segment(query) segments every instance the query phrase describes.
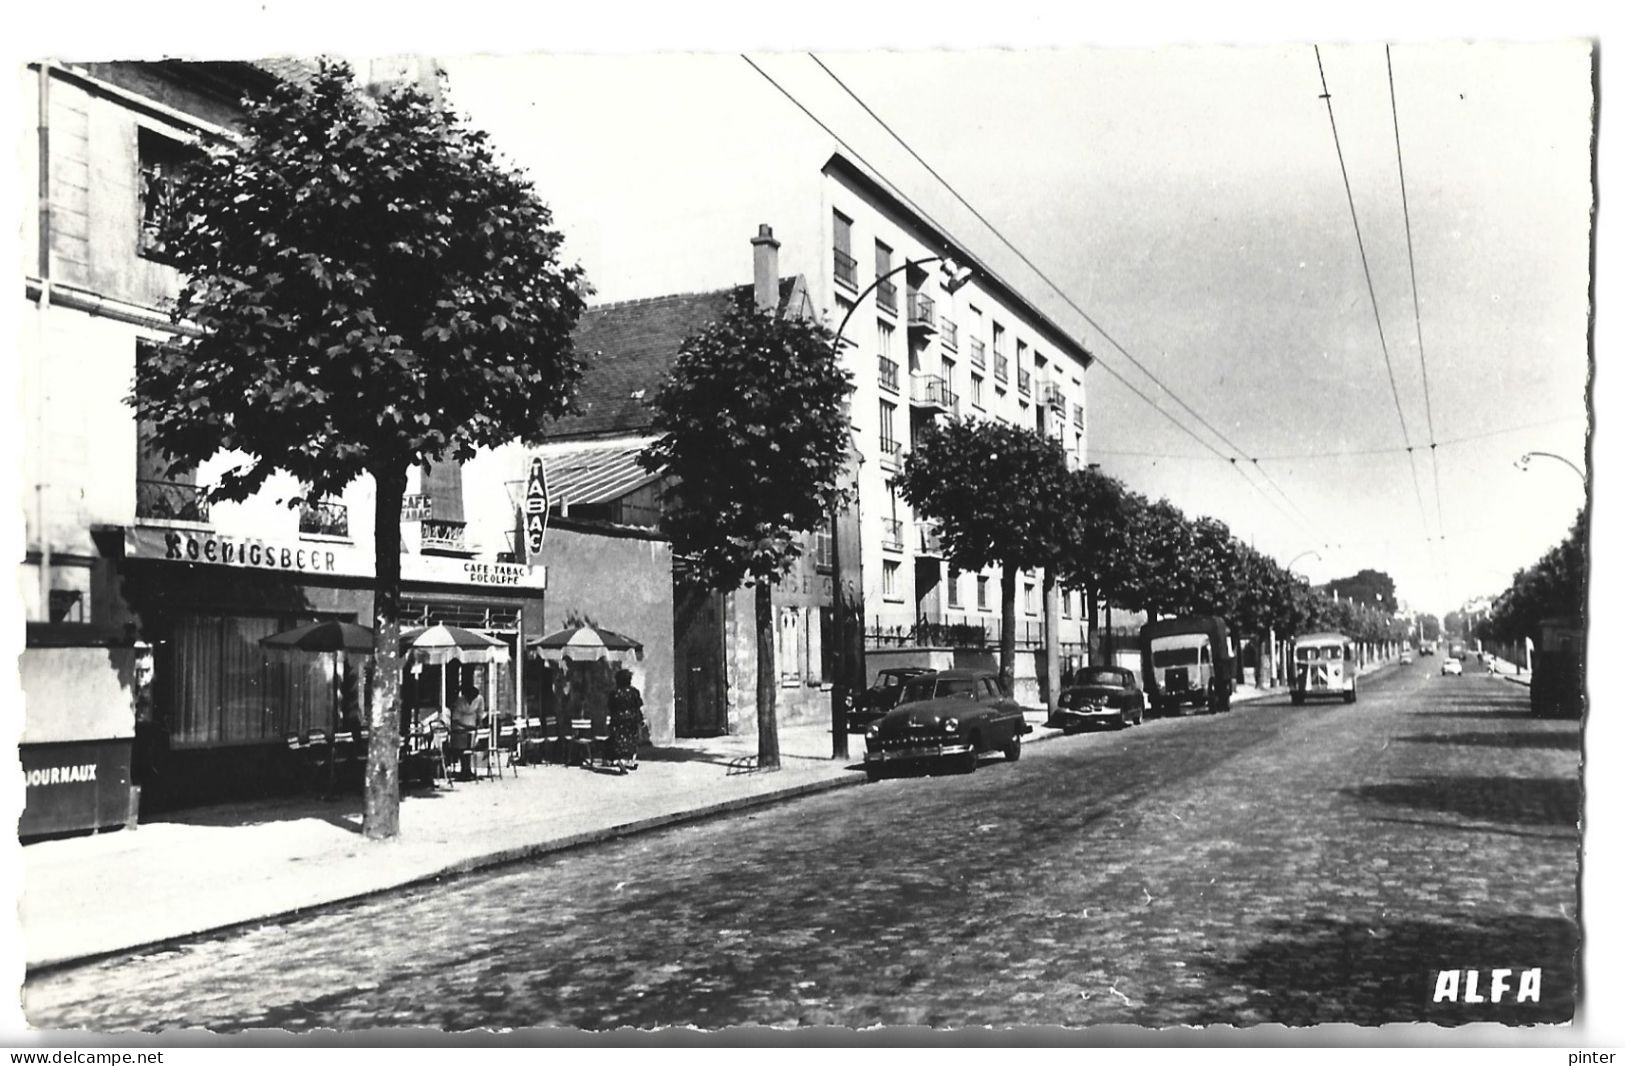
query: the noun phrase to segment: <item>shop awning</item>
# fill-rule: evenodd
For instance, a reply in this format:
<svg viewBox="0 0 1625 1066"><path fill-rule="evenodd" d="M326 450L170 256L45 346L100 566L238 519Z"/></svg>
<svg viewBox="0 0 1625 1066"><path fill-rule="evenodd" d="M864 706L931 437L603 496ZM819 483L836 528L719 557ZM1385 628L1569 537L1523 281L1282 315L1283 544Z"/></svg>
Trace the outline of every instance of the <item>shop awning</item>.
<svg viewBox="0 0 1625 1066"><path fill-rule="evenodd" d="M660 475L651 473L638 464L637 457L643 445L614 445L545 456L549 495L564 507L582 506L615 500L657 479Z"/></svg>

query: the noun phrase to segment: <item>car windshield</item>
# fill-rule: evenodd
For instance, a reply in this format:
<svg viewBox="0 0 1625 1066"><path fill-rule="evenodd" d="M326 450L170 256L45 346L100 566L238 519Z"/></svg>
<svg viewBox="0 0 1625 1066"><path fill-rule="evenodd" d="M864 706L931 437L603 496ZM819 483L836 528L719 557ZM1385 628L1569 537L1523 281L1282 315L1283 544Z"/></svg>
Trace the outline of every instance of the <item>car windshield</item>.
<svg viewBox="0 0 1625 1066"><path fill-rule="evenodd" d="M973 691L973 681L968 678L958 678L938 679L934 677L927 677L909 681L905 686L900 702L907 703L955 695L970 695Z"/></svg>
<svg viewBox="0 0 1625 1066"><path fill-rule="evenodd" d="M1074 683L1078 685L1127 687L1129 680L1127 672L1119 670L1102 668L1086 668L1077 673Z"/></svg>
<svg viewBox="0 0 1625 1066"><path fill-rule="evenodd" d="M1199 651L1194 647L1153 650L1153 656L1154 666L1161 667L1197 664L1199 660Z"/></svg>
<svg viewBox="0 0 1625 1066"><path fill-rule="evenodd" d="M893 674L885 674L881 676L879 684L881 688L890 688L897 687L903 684L905 680L905 675Z"/></svg>

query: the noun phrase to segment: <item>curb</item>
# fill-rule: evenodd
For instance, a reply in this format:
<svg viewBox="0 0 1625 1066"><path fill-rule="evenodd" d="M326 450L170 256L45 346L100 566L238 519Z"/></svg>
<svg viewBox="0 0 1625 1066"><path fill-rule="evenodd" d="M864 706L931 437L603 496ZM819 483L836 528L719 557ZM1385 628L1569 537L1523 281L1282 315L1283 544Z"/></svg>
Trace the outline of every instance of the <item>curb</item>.
<svg viewBox="0 0 1625 1066"><path fill-rule="evenodd" d="M211 936L281 923L297 918L311 916L417 886L431 884L506 865L678 825L701 822L743 810L767 806L867 782L865 776L854 774L792 786L756 795L738 797L705 806L661 814L599 829L500 850L462 860L427 873L418 874L331 900L132 944L82 954L25 963L25 979L122 955L176 946Z"/></svg>

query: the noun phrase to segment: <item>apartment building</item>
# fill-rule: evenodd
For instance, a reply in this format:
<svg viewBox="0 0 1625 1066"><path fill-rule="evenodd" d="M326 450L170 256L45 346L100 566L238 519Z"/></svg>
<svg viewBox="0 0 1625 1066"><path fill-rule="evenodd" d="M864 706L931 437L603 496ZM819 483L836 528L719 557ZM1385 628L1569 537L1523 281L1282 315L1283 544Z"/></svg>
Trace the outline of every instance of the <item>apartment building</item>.
<svg viewBox="0 0 1625 1066"><path fill-rule="evenodd" d="M288 507L303 487L284 475L242 503L209 503L203 491L236 457L224 454L181 476L166 474L126 401L145 351L188 327L170 323L166 305L180 285L159 239L177 166L204 141L233 137L243 94L303 70L298 63L113 63L69 65L32 64L26 84L38 134L28 139L20 386L27 546L18 579L27 623L21 670L26 706L22 751L30 782L24 832L45 832L117 820L118 782L143 784L149 805L274 784L289 738L328 728L365 696L359 669L339 671L330 657L281 658L265 655L260 639L304 622L334 618L371 625L373 490L363 478L337 498ZM446 621L487 630L514 645L539 628L546 569L514 560L510 503L502 486L493 486L507 516L480 528L467 523L461 470L452 464L413 472L402 517L404 621ZM521 700L522 670L496 667L449 680L486 686L490 705L511 708ZM406 698L438 701L443 669L420 670L407 677ZM427 78L424 67L392 60L380 76ZM96 766L70 777L52 768Z"/></svg>
<svg viewBox="0 0 1625 1066"><path fill-rule="evenodd" d="M1084 374L1093 360L1087 348L985 265L972 251L954 244L859 165L838 152L822 167L824 212L822 268L809 278L812 293L841 335L842 353L857 386L851 406L859 450L865 458L859 477L865 627L875 648L961 643L980 638L996 645L1000 629L999 568L962 573L949 565L932 524L916 516L897 492L893 481L919 433L934 419L988 418L1036 430L1059 441L1072 465L1083 465L1088 454ZM1017 640L1042 643L1045 623L1040 574L1024 573L1017 581ZM1077 593L1064 590L1054 623L1063 645L1082 641L1082 612Z"/></svg>

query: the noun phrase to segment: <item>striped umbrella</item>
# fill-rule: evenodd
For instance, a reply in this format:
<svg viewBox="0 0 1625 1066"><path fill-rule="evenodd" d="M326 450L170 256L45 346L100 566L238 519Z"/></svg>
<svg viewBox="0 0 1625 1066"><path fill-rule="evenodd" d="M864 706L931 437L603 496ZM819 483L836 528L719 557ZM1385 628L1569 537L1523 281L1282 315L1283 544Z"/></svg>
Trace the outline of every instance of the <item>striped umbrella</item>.
<svg viewBox="0 0 1625 1066"><path fill-rule="evenodd" d="M481 633L455 626L437 624L432 626L412 628L401 633L401 652L415 661L430 665L443 665L452 661L467 663L507 663L510 659L505 643Z"/></svg>
<svg viewBox="0 0 1625 1066"><path fill-rule="evenodd" d="M619 664L643 658L643 645L634 639L589 623L573 626L530 642L529 646L535 650L541 658L551 661L590 661L605 660Z"/></svg>

